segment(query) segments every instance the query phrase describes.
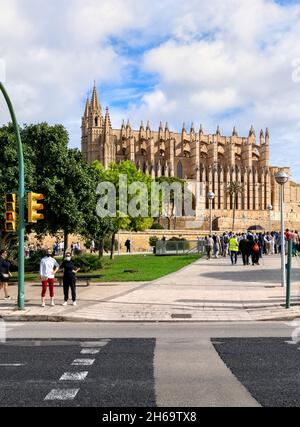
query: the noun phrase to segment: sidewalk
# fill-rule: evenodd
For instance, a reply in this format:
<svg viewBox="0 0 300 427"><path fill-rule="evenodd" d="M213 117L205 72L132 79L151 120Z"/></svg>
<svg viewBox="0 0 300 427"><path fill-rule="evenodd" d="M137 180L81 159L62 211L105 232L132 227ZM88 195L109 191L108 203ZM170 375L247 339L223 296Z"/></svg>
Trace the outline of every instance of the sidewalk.
<svg viewBox="0 0 300 427"><path fill-rule="evenodd" d="M292 308L285 310L285 290L281 287L280 256L270 256L264 258L260 266L254 266L243 267L239 258L239 265L233 267L228 258L208 261L200 260L178 272L150 283L121 283L93 284L89 287L78 287L78 306L62 307L62 289L56 286L56 307L40 308L40 285L27 285L26 294L26 309L22 313L16 310L13 302L0 301L0 316L7 320L38 321L48 320L57 321L156 322L222 322L284 320L289 320L300 317L300 259L293 259ZM16 298L17 288L12 286L11 296Z"/></svg>

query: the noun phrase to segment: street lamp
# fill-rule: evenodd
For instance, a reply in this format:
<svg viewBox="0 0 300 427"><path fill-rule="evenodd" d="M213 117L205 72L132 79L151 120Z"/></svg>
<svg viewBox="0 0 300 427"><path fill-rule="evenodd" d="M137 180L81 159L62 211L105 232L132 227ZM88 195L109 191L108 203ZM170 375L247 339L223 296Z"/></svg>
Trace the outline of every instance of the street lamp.
<svg viewBox="0 0 300 427"><path fill-rule="evenodd" d="M269 230L271 233L272 229L272 219L271 215L272 215L273 206L270 204L268 204L267 207L267 209L269 213Z"/></svg>
<svg viewBox="0 0 300 427"><path fill-rule="evenodd" d="M289 178L287 174L283 171L281 170L276 173L275 178L276 182L280 185L280 199L281 221L281 266L282 282L282 286L284 287L286 283L285 259L285 241L284 214L284 185L288 182Z"/></svg>
<svg viewBox="0 0 300 427"><path fill-rule="evenodd" d="M213 226L212 221L212 203L215 197L215 194L213 192L209 192L207 196L209 201L210 217L209 221L210 223L210 235L212 235L212 230Z"/></svg>

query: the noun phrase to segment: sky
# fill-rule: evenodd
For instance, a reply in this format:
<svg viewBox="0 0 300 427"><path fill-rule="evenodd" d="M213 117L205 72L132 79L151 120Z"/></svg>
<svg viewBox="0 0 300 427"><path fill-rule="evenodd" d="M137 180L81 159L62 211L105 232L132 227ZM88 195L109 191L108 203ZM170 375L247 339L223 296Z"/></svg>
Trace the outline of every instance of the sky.
<svg viewBox="0 0 300 427"><path fill-rule="evenodd" d="M80 147L80 125L86 99L90 95L95 80L103 109L109 105L113 128L119 128L122 120L129 118L134 128L139 128L141 120L150 120L153 129L157 131L160 121L168 121L171 131L181 131L183 122L188 128L192 122L197 130L203 124L205 133L215 133L219 124L222 134L230 136L235 125L240 136L247 136L252 124L258 136L261 128L269 127L271 142L271 164L275 166L291 166L293 179L300 183L300 27L300 0L151 0L9 0L0 0L0 77L5 75L5 84L14 104L20 124L46 122L51 124L61 123L68 129L71 147ZM2 97L0 103L0 124L7 123L9 119Z"/></svg>

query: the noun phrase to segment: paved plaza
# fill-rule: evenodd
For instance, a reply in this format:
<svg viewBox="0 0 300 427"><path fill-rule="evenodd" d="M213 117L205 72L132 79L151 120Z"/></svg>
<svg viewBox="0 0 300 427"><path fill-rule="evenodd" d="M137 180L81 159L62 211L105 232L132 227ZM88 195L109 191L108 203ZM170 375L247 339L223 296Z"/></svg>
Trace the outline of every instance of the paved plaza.
<svg viewBox="0 0 300 427"><path fill-rule="evenodd" d="M274 320L289 320L300 316L300 262L297 258L293 260L292 278L292 305L290 309L285 309L285 298L286 290L281 287L280 257L276 255L263 258L260 266L243 266L240 259L238 266L232 266L229 259L216 259L209 261L203 259L175 273L150 283L94 283L89 287L78 286L78 306L62 307L63 297L62 287L56 286L56 307L40 308L40 284L27 284L26 289L26 308L23 313L16 310L15 303L17 292L17 286L11 288L11 293L14 300L10 302L0 301L0 315L7 319L33 320L40 321L44 320L63 321L104 321L171 322L200 322L204 321L219 322Z"/></svg>

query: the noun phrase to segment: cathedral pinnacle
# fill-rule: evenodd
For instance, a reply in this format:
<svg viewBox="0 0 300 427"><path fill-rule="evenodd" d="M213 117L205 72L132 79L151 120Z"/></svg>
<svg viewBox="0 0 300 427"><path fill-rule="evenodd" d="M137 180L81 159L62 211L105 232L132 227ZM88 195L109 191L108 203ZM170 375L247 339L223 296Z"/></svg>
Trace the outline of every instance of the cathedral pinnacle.
<svg viewBox="0 0 300 427"><path fill-rule="evenodd" d="M94 110L101 110L101 107L99 102L98 95L96 87L96 84L94 84L93 92L92 97L91 104L91 108Z"/></svg>
<svg viewBox="0 0 300 427"><path fill-rule="evenodd" d="M238 134L235 126L234 125L232 136L234 136L238 137Z"/></svg>
<svg viewBox="0 0 300 427"><path fill-rule="evenodd" d="M216 133L216 135L221 135L220 126L218 125Z"/></svg>
<svg viewBox="0 0 300 427"><path fill-rule="evenodd" d="M255 130L252 124L250 131L249 132L249 137L250 137L254 136L255 138L256 134Z"/></svg>

